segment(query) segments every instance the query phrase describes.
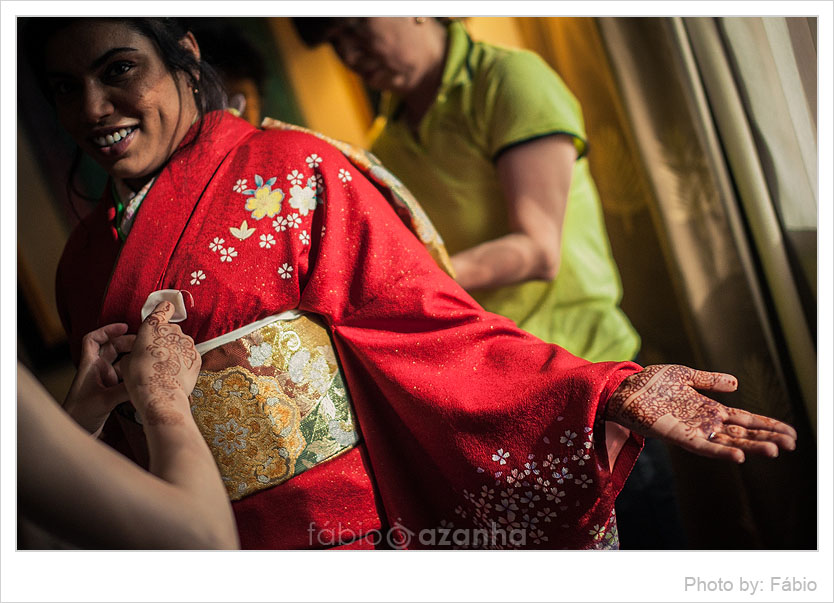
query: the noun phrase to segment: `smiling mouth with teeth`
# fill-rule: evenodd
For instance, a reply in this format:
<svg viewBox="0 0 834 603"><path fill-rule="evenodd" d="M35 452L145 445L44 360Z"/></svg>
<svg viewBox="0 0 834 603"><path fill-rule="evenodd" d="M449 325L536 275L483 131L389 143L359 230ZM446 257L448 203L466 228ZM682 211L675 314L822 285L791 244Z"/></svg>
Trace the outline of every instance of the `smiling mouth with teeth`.
<svg viewBox="0 0 834 603"><path fill-rule="evenodd" d="M93 142L100 147L105 147L113 145L126 137L137 128L135 127L130 127L126 128L123 128L111 134L99 137L93 139Z"/></svg>

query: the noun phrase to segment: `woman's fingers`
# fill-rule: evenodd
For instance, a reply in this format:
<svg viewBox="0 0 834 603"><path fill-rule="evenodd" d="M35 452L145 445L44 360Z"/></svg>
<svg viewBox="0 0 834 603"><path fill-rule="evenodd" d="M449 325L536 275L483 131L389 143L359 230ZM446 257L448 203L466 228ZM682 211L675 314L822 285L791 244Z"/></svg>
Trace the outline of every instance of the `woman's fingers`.
<svg viewBox="0 0 834 603"><path fill-rule="evenodd" d="M126 323L113 323L90 332L83 337L81 346L82 356L82 364L85 360L88 362L92 361L101 355L102 349L106 347L111 340L124 334L128 328Z"/></svg>
<svg viewBox="0 0 834 603"><path fill-rule="evenodd" d="M153 311L145 320L145 322L149 322L152 317L157 322L168 322L173 315L175 310L174 305L168 301L162 301L155 307Z"/></svg>
<svg viewBox="0 0 834 603"><path fill-rule="evenodd" d="M770 457L778 457L779 449L790 450L795 449L795 439L788 435L767 430L746 429L740 426L726 424L717 431L690 440L683 446L694 453L713 458L743 462L747 453Z"/></svg>
<svg viewBox="0 0 834 603"><path fill-rule="evenodd" d="M698 455L721 460L725 460L737 463L743 463L745 459L745 455L743 451L737 447L725 445L715 441L704 438L690 441L685 444L681 444L682 447Z"/></svg>
<svg viewBox="0 0 834 603"><path fill-rule="evenodd" d="M712 439L717 439L720 435L735 440L747 440L757 442L770 442L783 449L788 450L792 450L796 448L795 438L790 435L766 429L747 429L737 425L725 424L724 429Z"/></svg>
<svg viewBox="0 0 834 603"><path fill-rule="evenodd" d="M761 429L783 434L787 435L795 441L797 437L796 430L791 426L780 421L745 411L741 409L727 407L728 417L725 421L727 424L738 425L750 429Z"/></svg>
<svg viewBox="0 0 834 603"><path fill-rule="evenodd" d="M691 373L689 385L695 389L708 390L722 392L732 392L736 390L738 386L738 380L732 375L724 373L703 371L695 369L690 369Z"/></svg>
<svg viewBox="0 0 834 603"><path fill-rule="evenodd" d="M136 337L133 333L112 338L100 347L99 356L107 362L112 364L121 354L130 353Z"/></svg>

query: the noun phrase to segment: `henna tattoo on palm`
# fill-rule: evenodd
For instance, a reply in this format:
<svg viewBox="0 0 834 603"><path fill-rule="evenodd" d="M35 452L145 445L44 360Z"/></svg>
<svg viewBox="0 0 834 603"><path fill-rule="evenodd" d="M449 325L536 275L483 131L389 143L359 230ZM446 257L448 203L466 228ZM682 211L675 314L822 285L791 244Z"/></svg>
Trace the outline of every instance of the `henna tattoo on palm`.
<svg viewBox="0 0 834 603"><path fill-rule="evenodd" d="M689 384L692 379L692 369L677 365L659 365L650 367L626 380L617 397L612 400L611 412L619 415L637 427L650 428L663 416L669 414L684 423L691 432L713 433L721 426L725 417L722 413L722 407L714 401L697 393ZM715 387L718 376L707 373L699 386L708 389Z"/></svg>

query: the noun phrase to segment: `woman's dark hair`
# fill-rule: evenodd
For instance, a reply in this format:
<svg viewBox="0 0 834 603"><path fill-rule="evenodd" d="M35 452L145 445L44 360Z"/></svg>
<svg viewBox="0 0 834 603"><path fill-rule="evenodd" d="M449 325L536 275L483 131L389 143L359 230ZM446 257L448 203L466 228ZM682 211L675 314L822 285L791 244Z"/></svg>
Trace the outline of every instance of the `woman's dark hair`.
<svg viewBox="0 0 834 603"><path fill-rule="evenodd" d="M317 46L326 41L329 31L339 24L344 18L340 17L293 17L291 20L296 31L304 44L311 48Z"/></svg>
<svg viewBox="0 0 834 603"><path fill-rule="evenodd" d="M349 17L294 17L290 19L296 31L304 44L309 47L313 48L327 41L328 37L335 28ZM445 25L456 18L450 17L434 17L435 20Z"/></svg>
<svg viewBox="0 0 834 603"><path fill-rule="evenodd" d="M28 18L22 29L23 47L26 57L32 68L38 85L49 102L54 106L54 100L46 78L45 63L45 50L50 39L60 31L80 20L95 20L120 22L153 42L163 62L173 77L182 72L186 75L190 87L195 91L194 99L201 118L211 111L226 108L226 94L219 76L209 64L197 58L186 48L179 43L189 30L187 21L179 18L103 18L56 17L52 18ZM92 201L76 187L75 178L81 159L81 149L77 149L68 175L67 192L70 199L73 194ZM192 143L201 135L205 120L201 120L196 135L191 139Z"/></svg>

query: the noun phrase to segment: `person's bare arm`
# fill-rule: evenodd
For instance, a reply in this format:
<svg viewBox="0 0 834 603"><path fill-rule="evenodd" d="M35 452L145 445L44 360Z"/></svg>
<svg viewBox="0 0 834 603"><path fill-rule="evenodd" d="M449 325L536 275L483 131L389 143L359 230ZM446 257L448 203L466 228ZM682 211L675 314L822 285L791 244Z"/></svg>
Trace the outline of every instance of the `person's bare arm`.
<svg viewBox="0 0 834 603"><path fill-rule="evenodd" d="M552 280L557 274L560 267L562 231L573 169L577 154L572 138L567 135L553 135L520 144L505 151L497 160L496 167L507 203L510 233L455 254L452 259L458 282L467 290L490 288L536 279Z"/></svg>
<svg viewBox="0 0 834 603"><path fill-rule="evenodd" d="M149 444L152 474L147 472L86 433L64 412L26 370L18 367L18 487L21 507L27 518L76 545L88 548L190 549L205 548L237 549L239 543L231 506L210 451L190 415L187 393L193 386L201 363L190 339L183 336L178 327L166 323L171 312L160 308L141 326L136 345L124 372L131 397L144 421ZM148 386L158 374L174 377L159 390ZM165 358L160 357L157 341L162 331L167 344ZM180 366L173 375L174 364Z"/></svg>

